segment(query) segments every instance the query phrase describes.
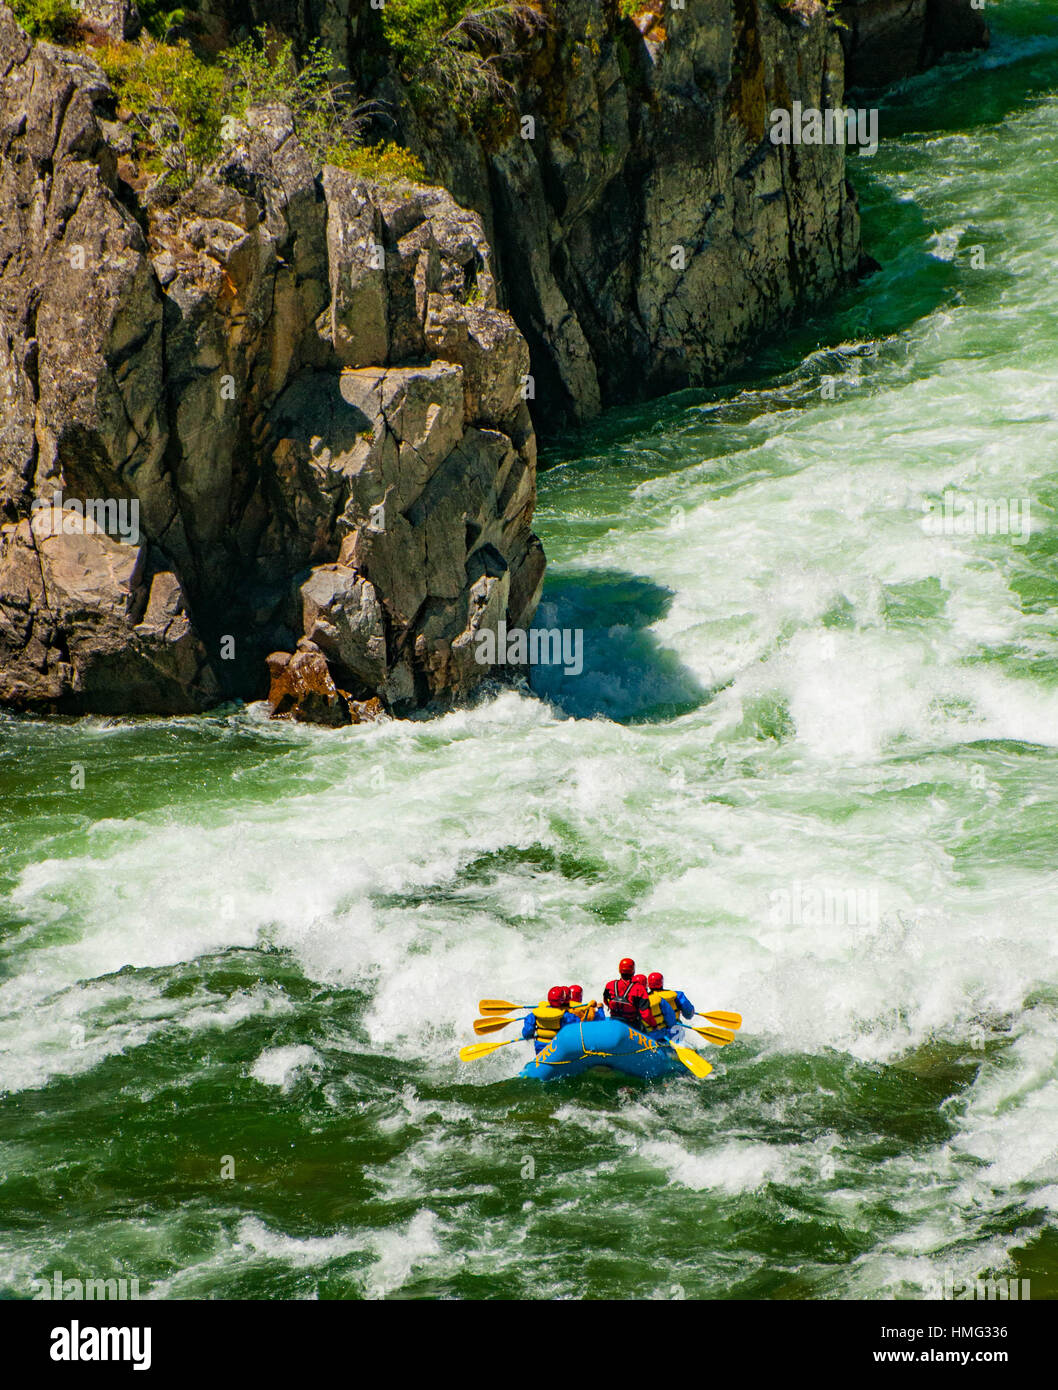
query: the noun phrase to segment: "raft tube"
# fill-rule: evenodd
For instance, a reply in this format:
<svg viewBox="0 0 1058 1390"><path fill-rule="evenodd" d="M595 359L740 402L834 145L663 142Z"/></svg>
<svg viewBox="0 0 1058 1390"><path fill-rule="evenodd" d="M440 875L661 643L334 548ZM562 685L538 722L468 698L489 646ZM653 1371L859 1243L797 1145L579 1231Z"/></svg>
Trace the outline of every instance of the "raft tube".
<svg viewBox="0 0 1058 1390"><path fill-rule="evenodd" d="M603 1068L642 1078L653 1079L676 1074L684 1067L666 1041L653 1039L617 1020L608 1020L569 1024L559 1030L555 1038L525 1066L519 1075L524 1078L545 1081L578 1075L594 1068Z"/></svg>

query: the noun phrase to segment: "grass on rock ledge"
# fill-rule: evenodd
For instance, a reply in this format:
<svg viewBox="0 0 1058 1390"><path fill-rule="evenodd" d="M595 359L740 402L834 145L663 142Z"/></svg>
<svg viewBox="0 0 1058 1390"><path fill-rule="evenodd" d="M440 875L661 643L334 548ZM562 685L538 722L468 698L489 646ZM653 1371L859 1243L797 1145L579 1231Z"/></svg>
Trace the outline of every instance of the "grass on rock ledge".
<svg viewBox="0 0 1058 1390"><path fill-rule="evenodd" d="M176 190L189 186L223 153L226 136L254 103L273 102L289 107L299 139L318 170L327 162L380 182L426 179L423 165L411 152L390 142L366 146L361 136L372 115L372 104L355 101L350 84L331 80L332 59L323 42L314 40L300 63L291 41L260 29L254 37L223 51L215 62L198 57L187 40L164 44L145 35L135 42L107 43L94 53L112 83L119 102L119 115L135 129L137 161Z"/></svg>

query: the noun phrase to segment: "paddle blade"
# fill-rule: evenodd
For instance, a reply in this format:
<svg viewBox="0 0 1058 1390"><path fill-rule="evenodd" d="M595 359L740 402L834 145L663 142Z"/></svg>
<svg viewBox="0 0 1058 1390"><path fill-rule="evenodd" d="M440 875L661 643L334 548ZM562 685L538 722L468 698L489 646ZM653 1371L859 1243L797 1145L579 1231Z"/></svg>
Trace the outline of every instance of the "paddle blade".
<svg viewBox="0 0 1058 1390"><path fill-rule="evenodd" d="M476 1060L485 1056L497 1049L517 1041L519 1039L511 1039L501 1042L472 1044L465 1046L459 1050L459 1059L465 1062Z"/></svg>
<svg viewBox="0 0 1058 1390"><path fill-rule="evenodd" d="M520 1020L509 1017L494 1017L476 1019L473 1025L475 1033L481 1035L499 1031L507 1027L512 1023Z"/></svg>
<svg viewBox="0 0 1058 1390"><path fill-rule="evenodd" d="M703 1058L694 1050L674 1045L673 1050L679 1059L696 1077L703 1078L709 1075L713 1070L712 1065Z"/></svg>
<svg viewBox="0 0 1058 1390"><path fill-rule="evenodd" d="M703 1013L696 1015L724 1028L735 1030L740 1028L743 1020L740 1013L725 1011L713 1011L708 1013Z"/></svg>
<svg viewBox="0 0 1058 1390"><path fill-rule="evenodd" d="M481 999L479 1003L479 1012L483 1014L491 1014L509 1012L519 1008L530 1007L528 1006L495 999Z"/></svg>
<svg viewBox="0 0 1058 1390"><path fill-rule="evenodd" d="M693 1031L717 1046L723 1046L732 1043L735 1039L734 1034L724 1030L709 1028L702 1028L694 1027Z"/></svg>

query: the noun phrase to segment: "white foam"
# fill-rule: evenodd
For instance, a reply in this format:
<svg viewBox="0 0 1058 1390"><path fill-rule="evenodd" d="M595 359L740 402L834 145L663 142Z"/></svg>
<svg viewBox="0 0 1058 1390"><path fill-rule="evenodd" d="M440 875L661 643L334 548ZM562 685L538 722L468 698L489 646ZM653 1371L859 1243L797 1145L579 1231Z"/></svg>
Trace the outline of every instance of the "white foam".
<svg viewBox="0 0 1058 1390"><path fill-rule="evenodd" d="M286 1093L308 1073L318 1068L321 1060L317 1052L310 1046L300 1045L268 1049L261 1053L250 1068L250 1075L263 1084L279 1087Z"/></svg>
<svg viewBox="0 0 1058 1390"><path fill-rule="evenodd" d="M404 1285L412 1274L442 1255L437 1216L433 1211L425 1209L418 1212L405 1226L374 1232L367 1239L367 1246L376 1258L363 1280L365 1296L370 1299L380 1299Z"/></svg>
<svg viewBox="0 0 1058 1390"><path fill-rule="evenodd" d="M694 1191L717 1190L730 1194L754 1191L767 1182L782 1182L791 1171L791 1154L771 1145L744 1143L722 1143L704 1152L691 1152L686 1145L662 1140L652 1140L635 1146L636 1151L649 1162L665 1171L671 1181Z"/></svg>
<svg viewBox="0 0 1058 1390"><path fill-rule="evenodd" d="M273 1229L257 1217L245 1217L238 1223L234 1240L229 1247L230 1254L244 1260L277 1261L296 1268L324 1266L364 1249L363 1237L341 1234L324 1237L293 1237Z"/></svg>

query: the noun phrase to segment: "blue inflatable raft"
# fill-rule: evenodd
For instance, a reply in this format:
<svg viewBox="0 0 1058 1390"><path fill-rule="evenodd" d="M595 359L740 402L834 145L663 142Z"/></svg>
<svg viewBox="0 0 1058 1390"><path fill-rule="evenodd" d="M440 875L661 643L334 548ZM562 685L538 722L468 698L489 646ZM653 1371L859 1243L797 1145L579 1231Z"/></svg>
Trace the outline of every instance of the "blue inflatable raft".
<svg viewBox="0 0 1058 1390"><path fill-rule="evenodd" d="M642 1078L654 1079L676 1074L685 1069L666 1041L653 1039L617 1020L607 1020L568 1025L560 1029L555 1038L524 1067L520 1074L523 1078L547 1081L577 1075L592 1069L607 1069Z"/></svg>

